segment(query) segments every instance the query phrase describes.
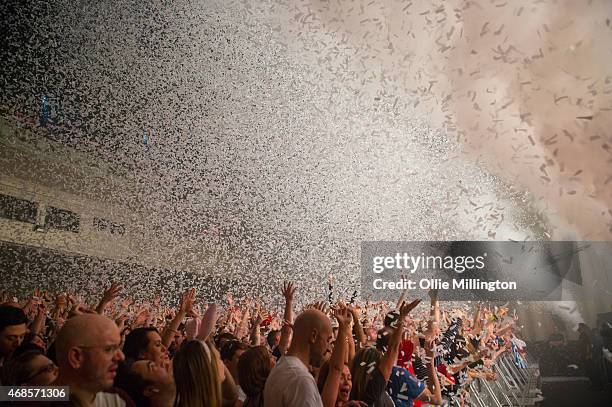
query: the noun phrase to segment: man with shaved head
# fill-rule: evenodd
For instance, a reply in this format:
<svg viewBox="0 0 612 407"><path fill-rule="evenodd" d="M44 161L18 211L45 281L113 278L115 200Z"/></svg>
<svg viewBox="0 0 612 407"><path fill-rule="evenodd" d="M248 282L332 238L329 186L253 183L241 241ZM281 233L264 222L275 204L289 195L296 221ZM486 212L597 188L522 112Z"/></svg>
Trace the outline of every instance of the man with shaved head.
<svg viewBox="0 0 612 407"><path fill-rule="evenodd" d="M330 319L323 313L315 309L310 309L301 313L297 318L293 326L293 338L286 355L280 358L278 362L272 370L266 381L264 392L264 407L287 407L292 406L319 407L323 405L315 380L308 370L308 365L319 367L333 339L333 333Z"/></svg>
<svg viewBox="0 0 612 407"><path fill-rule="evenodd" d="M84 314L72 318L67 321L58 334L56 341L56 353L59 370L59 375L54 385L63 386L70 386L70 392L71 400L80 406L126 405L116 394L105 393L105 391L111 389L119 362L125 359L121 349L121 341L119 329L113 321L103 316L96 314Z"/></svg>

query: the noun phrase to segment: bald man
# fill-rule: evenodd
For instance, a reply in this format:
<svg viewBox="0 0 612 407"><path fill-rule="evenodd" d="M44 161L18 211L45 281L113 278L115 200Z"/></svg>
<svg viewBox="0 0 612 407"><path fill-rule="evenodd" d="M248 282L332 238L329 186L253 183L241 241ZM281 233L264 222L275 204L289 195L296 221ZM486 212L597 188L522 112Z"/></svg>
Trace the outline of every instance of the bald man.
<svg viewBox="0 0 612 407"><path fill-rule="evenodd" d="M291 344L286 355L280 358L278 362L272 370L266 381L264 392L264 407L287 407L291 406L322 407L322 401L315 381L308 369L308 364L318 368L323 360L325 353L329 350L333 335L331 323L328 317L323 313L314 309L310 309L303 312L297 317L293 326L293 336Z"/></svg>
<svg viewBox="0 0 612 407"><path fill-rule="evenodd" d="M119 362L125 359L121 349L121 341L119 329L113 321L103 316L96 314L84 314L72 318L67 321L58 334L56 341L56 352L59 369L59 375L54 385L63 386L70 386L70 395L72 400L81 406L118 406L126 404L115 394L105 393L105 391L111 389Z"/></svg>

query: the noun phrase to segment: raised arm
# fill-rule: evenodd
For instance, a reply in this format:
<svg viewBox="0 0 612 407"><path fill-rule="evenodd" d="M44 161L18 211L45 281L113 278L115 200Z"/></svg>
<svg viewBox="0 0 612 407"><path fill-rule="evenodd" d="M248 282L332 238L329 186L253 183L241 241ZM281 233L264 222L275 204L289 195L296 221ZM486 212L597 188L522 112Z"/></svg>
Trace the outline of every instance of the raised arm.
<svg viewBox="0 0 612 407"><path fill-rule="evenodd" d="M430 290L429 295L431 300L430 304L430 318L428 322L428 327L425 333L427 340L432 340L438 336L440 332L439 323L440 318L440 314L438 296L438 290Z"/></svg>
<svg viewBox="0 0 612 407"><path fill-rule="evenodd" d="M400 344L403 332L405 318L411 310L415 308L421 301L417 299L409 304L401 303L399 317L394 327L389 340L387 349L383 355L378 366L385 380L388 381L391 375L393 366L396 364L398 356Z"/></svg>
<svg viewBox="0 0 612 407"><path fill-rule="evenodd" d="M235 336L240 340L242 340L246 334L248 330L248 323L250 319L250 310L246 304L246 308L242 314L242 316L238 325L235 331Z"/></svg>
<svg viewBox="0 0 612 407"><path fill-rule="evenodd" d="M259 346L261 342L260 326L263 321L261 314L259 305L258 305L252 316L251 321L250 338L250 342L252 346Z"/></svg>
<svg viewBox="0 0 612 407"><path fill-rule="evenodd" d="M345 362L345 356L348 345L349 327L352 316L349 310L345 307L341 305L335 310L334 315L339 324L337 336L330 359L330 366L329 373L325 382L321 396L324 407L335 407L342 373Z"/></svg>
<svg viewBox="0 0 612 407"><path fill-rule="evenodd" d="M185 317L192 309L195 298L196 293L194 287L184 293L181 298L180 303L175 316L165 327L162 333L162 342L165 347L169 347L173 339L175 333L178 327Z"/></svg>
<svg viewBox="0 0 612 407"><path fill-rule="evenodd" d="M507 351L510 346L508 341L504 345L499 347L500 348L493 352L492 351L491 359L491 363L494 363L499 356L503 353Z"/></svg>
<svg viewBox="0 0 612 407"><path fill-rule="evenodd" d="M355 342L352 337L351 333L351 329L350 326L348 330L349 332L347 338L348 348L345 353L345 362L348 366L351 363L356 353L356 349Z"/></svg>
<svg viewBox="0 0 612 407"><path fill-rule="evenodd" d="M284 320L283 326L281 330L281 335L279 344L279 348L281 352L281 355L284 355L288 348L291 342L292 333L293 315L293 300L294 294L296 289L293 283L289 282L285 282L282 289L282 293L285 299L285 305L283 318Z"/></svg>
<svg viewBox="0 0 612 407"><path fill-rule="evenodd" d="M43 331L45 326L46 312L46 305L42 302L37 305L37 313L34 320L30 326L30 331L35 334L41 334Z"/></svg>
<svg viewBox="0 0 612 407"><path fill-rule="evenodd" d="M429 341L426 345L426 358L428 371L427 382L427 387L417 399L433 405L438 405L442 404L441 387L439 381L435 364L435 358L434 349L436 345L434 341Z"/></svg>
<svg viewBox="0 0 612 407"><path fill-rule="evenodd" d="M348 307L352 317L353 321L353 331L355 335L359 348L365 347L367 343L367 339L359 318L357 311L354 307Z"/></svg>
<svg viewBox="0 0 612 407"><path fill-rule="evenodd" d="M437 324L439 324L440 318L440 314L438 296L438 290L433 290L433 289L429 291L429 294L431 301L430 316L433 321Z"/></svg>
<svg viewBox="0 0 612 407"><path fill-rule="evenodd" d="M473 330L474 334L479 335L482 329L481 320L481 304L477 302L476 306L476 310L474 315L473 326Z"/></svg>
<svg viewBox="0 0 612 407"><path fill-rule="evenodd" d="M197 339L206 340L214 330L217 319L217 307L215 303L210 303L208 307L204 313L197 335Z"/></svg>
<svg viewBox="0 0 612 407"><path fill-rule="evenodd" d="M95 310L99 314L103 314L106 307L121 293L122 288L123 287L116 283L112 283L110 287L105 291L100 301Z"/></svg>

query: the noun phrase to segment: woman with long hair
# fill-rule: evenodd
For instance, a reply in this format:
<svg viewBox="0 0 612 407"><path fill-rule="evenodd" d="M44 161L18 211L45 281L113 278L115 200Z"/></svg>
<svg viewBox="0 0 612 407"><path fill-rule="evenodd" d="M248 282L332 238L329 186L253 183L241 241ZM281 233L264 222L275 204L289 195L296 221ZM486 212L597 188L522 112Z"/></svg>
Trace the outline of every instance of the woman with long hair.
<svg viewBox="0 0 612 407"><path fill-rule="evenodd" d="M175 406L180 407L220 407L222 402L221 384L225 377L224 369L218 352L212 343L194 340L183 344L174 357L173 367L177 396Z"/></svg>
<svg viewBox="0 0 612 407"><path fill-rule="evenodd" d="M335 407L354 407L365 406L365 403L357 401L351 401L350 397L352 386L352 379L349 366L345 364L342 371L340 378L341 379L338 385L337 395L335 403ZM324 391L324 387L330 372L330 363L326 361L320 370L317 383L320 394Z"/></svg>
<svg viewBox="0 0 612 407"><path fill-rule="evenodd" d="M420 300L416 300L409 304L402 302L399 308L399 314L394 323L379 332L379 337L388 335L389 339L384 353L374 347L370 347L359 350L352 361L350 371L352 379L351 399L365 402L369 406L375 405L377 407L385 406L394 407L394 402L385 390L398 357L400 343L404 325L404 321L409 312L419 304Z"/></svg>
<svg viewBox="0 0 612 407"><path fill-rule="evenodd" d="M377 388L377 394L373 394L373 390L368 388L368 385L375 373L381 375L379 368L383 354L374 347L367 347L357 352L352 362L350 371L352 378L352 385L350 399L366 401L367 405L377 401L382 405L388 405L387 397L383 394L386 383L389 379L389 376L382 374L384 378L384 386Z"/></svg>
<svg viewBox="0 0 612 407"><path fill-rule="evenodd" d="M240 385L247 397L242 407L262 407L264 404L263 393L266 380L271 370L275 363L273 358L265 346L258 346L246 350L241 356L238 363L238 372Z"/></svg>

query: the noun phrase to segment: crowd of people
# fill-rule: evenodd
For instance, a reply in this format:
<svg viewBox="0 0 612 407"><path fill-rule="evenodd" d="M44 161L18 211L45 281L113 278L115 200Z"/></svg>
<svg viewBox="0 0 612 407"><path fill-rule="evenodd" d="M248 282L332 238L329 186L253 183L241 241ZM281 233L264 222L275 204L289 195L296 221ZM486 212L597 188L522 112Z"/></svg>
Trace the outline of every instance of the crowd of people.
<svg viewBox="0 0 612 407"><path fill-rule="evenodd" d="M478 303L439 303L437 292L430 291L428 304L404 299L409 293L405 292L397 303L348 300L344 302L318 301L297 309L295 298L300 292L289 282L280 287L278 295L284 297L284 309L276 313L257 300L235 301L229 294L222 304L199 305L194 288L185 292L174 309L163 307L160 295L148 303L134 304L116 283L105 291L96 305L88 305L79 296L36 290L28 299L3 296L0 308L0 348L1 384L5 386L70 386L70 400L63 405L84 406L287 407L294 406L356 407L361 406L413 406L440 405L452 398L464 406L470 405L470 384L474 379L495 380L494 362L503 352L511 351L519 357L524 344L516 335L516 319L507 308Z"/></svg>

